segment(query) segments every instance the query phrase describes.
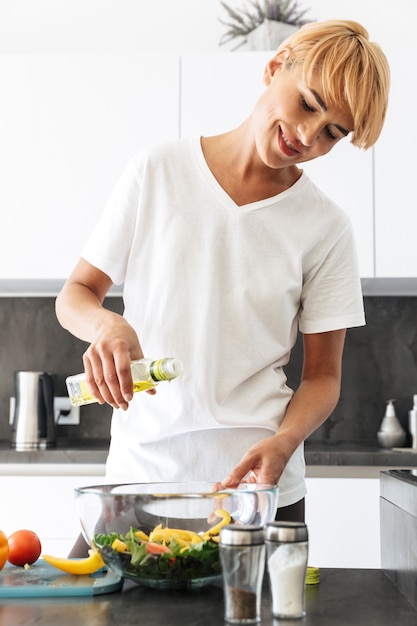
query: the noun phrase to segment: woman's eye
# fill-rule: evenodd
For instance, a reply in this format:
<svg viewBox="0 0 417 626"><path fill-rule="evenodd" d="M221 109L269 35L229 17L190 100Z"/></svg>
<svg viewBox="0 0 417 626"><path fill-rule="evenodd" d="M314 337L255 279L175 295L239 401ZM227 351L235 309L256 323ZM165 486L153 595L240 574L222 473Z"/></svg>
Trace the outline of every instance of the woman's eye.
<svg viewBox="0 0 417 626"><path fill-rule="evenodd" d="M305 110L311 112L312 112L315 110L311 107L310 107L306 100L303 97L302 99L302 105Z"/></svg>
<svg viewBox="0 0 417 626"><path fill-rule="evenodd" d="M339 137L337 135L333 133L329 127L326 127L326 132L330 139L335 140L339 139Z"/></svg>
<svg viewBox="0 0 417 626"><path fill-rule="evenodd" d="M330 130L329 126L326 126L326 132L329 138L333 140L339 139L341 138Z"/></svg>

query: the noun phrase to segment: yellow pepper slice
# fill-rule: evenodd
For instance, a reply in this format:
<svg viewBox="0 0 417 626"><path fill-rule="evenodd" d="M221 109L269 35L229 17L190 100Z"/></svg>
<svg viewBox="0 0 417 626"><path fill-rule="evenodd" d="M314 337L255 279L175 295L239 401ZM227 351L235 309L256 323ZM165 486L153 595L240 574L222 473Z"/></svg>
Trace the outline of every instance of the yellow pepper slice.
<svg viewBox="0 0 417 626"><path fill-rule="evenodd" d="M94 573L104 566L104 561L99 553L95 548L88 551L90 556L83 559L60 558L47 555L42 555L42 558L51 565L64 572L77 575L86 575Z"/></svg>
<svg viewBox="0 0 417 626"><path fill-rule="evenodd" d="M116 538L111 545L112 548L118 552L127 552L129 551L128 547L126 543L117 538Z"/></svg>
<svg viewBox="0 0 417 626"><path fill-rule="evenodd" d="M195 532L191 531L166 527L168 528L158 528L153 530L150 535L149 539L155 542L165 542L169 543L171 537L179 538L188 543L195 541L202 542L202 537Z"/></svg>
<svg viewBox="0 0 417 626"><path fill-rule="evenodd" d="M144 541L149 541L149 537L147 534L140 530L137 530L134 534L139 540Z"/></svg>
<svg viewBox="0 0 417 626"><path fill-rule="evenodd" d="M181 546L182 547L188 548L190 544L190 542L186 540L185 540L179 535L175 533L171 534L171 540L175 540L177 544Z"/></svg>
<svg viewBox="0 0 417 626"><path fill-rule="evenodd" d="M219 534L222 527L230 523L231 519L229 512L224 509L217 509L215 512L216 516L221 518L221 521L207 531L202 535L203 540L207 540Z"/></svg>

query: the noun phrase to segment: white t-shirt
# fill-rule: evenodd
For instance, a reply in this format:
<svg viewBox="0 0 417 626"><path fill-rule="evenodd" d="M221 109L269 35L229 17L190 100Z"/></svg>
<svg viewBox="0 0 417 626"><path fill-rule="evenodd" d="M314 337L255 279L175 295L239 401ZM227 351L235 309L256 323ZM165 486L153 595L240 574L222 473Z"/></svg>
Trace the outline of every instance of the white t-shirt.
<svg viewBox="0 0 417 626"><path fill-rule="evenodd" d="M161 383L155 396L144 393L135 394L127 412L116 410L113 415L106 478L111 482L186 481L216 481L224 478L253 443L276 432L293 392L287 386L283 367L287 363L299 329L306 334L364 325L364 312L350 218L314 185L304 172L291 188L271 198L239 207L220 186L206 164L198 138L179 140L145 149L132 159L115 188L99 223L83 252L83 258L110 276L114 284L124 283L125 317L136 330L145 356L151 358L172 356L183 360L184 373L172 383ZM291 505L305 495L303 445L299 446L281 476L279 506Z"/></svg>

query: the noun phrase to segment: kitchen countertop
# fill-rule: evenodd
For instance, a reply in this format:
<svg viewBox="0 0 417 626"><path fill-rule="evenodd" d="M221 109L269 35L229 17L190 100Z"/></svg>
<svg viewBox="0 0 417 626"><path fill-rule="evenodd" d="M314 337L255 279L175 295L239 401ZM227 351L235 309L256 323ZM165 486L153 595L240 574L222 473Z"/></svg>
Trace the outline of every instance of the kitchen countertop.
<svg viewBox="0 0 417 626"><path fill-rule="evenodd" d="M37 463L48 464L84 463L93 464L105 464L109 446L109 441L104 439L84 439L78 440L64 439L62 440L58 439L55 447L44 450L18 450L11 448L9 441L0 441L0 464L7 463L14 463L33 464Z"/></svg>
<svg viewBox="0 0 417 626"><path fill-rule="evenodd" d="M128 626L142 624L149 626L219 626L224 624L223 615L224 607L222 587L218 585L191 592L167 592L148 589L126 580L122 591L100 596L76 598L31 598L3 599L0 606L0 623L16 626L56 626L58 622L62 626L113 626L117 624ZM323 569L320 573L320 584L306 587L306 618L296 621L304 626L369 626L374 623L380 626L414 626L417 622L417 612L380 569ZM284 620L275 620L271 613L271 603L268 583L265 582L262 598L262 609L261 614L263 626L289 626L295 622Z"/></svg>
<svg viewBox="0 0 417 626"><path fill-rule="evenodd" d="M59 475L65 476L78 475L104 476L109 444L108 440L99 440L85 439L83 440L58 440L56 447L45 450L30 450L22 451L11 448L9 441L0 441L0 475L36 475L40 476Z"/></svg>
<svg viewBox="0 0 417 626"><path fill-rule="evenodd" d="M361 443L335 443L307 442L305 446L305 456L307 468L307 476L314 477L361 477L378 478L381 471L397 468L409 469L417 467L417 449L410 448L392 449L383 449L377 443L373 445Z"/></svg>
<svg viewBox="0 0 417 626"><path fill-rule="evenodd" d="M380 471L396 468L417 468L417 450L410 448L405 448L400 451L393 449L383 449L376 445L349 443L333 443L307 442L305 448L305 455L308 477L379 477ZM108 440L96 440L92 439L76 440L58 440L55 448L43 450L18 451L10 447L9 441L0 441L0 474L23 473L29 464L34 471L45 473L50 469L61 468L62 473L79 473L81 467L88 468L88 474L97 470L103 471L107 456L109 444Z"/></svg>

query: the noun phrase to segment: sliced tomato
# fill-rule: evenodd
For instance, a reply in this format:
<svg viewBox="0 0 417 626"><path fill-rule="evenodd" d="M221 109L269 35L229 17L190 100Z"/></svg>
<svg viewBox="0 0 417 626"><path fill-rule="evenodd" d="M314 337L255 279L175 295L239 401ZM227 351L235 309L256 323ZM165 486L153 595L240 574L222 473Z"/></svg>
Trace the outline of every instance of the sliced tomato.
<svg viewBox="0 0 417 626"><path fill-rule="evenodd" d="M172 551L167 546L154 542L149 542L151 541L147 542L146 543L146 550L148 554L162 554L167 553L172 554Z"/></svg>

